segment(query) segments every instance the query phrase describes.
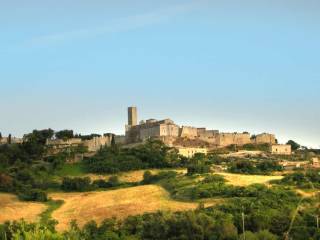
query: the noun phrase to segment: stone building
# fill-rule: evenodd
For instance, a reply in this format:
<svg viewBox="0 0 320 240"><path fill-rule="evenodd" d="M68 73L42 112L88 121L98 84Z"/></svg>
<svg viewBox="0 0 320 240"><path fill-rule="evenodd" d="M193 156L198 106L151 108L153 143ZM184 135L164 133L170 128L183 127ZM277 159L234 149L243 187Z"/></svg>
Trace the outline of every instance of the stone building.
<svg viewBox="0 0 320 240"><path fill-rule="evenodd" d="M183 156L188 158L192 158L195 154L199 153L207 155L207 148L178 148L179 154Z"/></svg>
<svg viewBox="0 0 320 240"><path fill-rule="evenodd" d="M275 155L291 155L292 151L291 149L291 145L275 144L277 145L272 145L271 148L271 153Z"/></svg>
<svg viewBox="0 0 320 240"><path fill-rule="evenodd" d="M23 143L23 139L22 138L12 137L11 138L11 143L14 144L19 144ZM9 142L9 137L2 137L0 140L0 144L8 144Z"/></svg>
<svg viewBox="0 0 320 240"><path fill-rule="evenodd" d="M136 126L137 124L137 118L138 120L137 112L137 108L135 107L129 107L128 110L128 125L131 126Z"/></svg>
<svg viewBox="0 0 320 240"><path fill-rule="evenodd" d="M72 147L77 147L82 145L83 146L87 148L88 152L94 152L98 151L102 147L111 145L112 138L112 134L105 134L107 135L94 137L92 139L84 140L80 138L73 138L64 140L62 139L48 139L46 145L51 146L53 152L56 153L64 149Z"/></svg>
<svg viewBox="0 0 320 240"><path fill-rule="evenodd" d="M311 164L314 169L315 168L320 168L320 162L318 157L314 157L313 159L312 157Z"/></svg>
<svg viewBox="0 0 320 240"><path fill-rule="evenodd" d="M217 130L208 130L205 128L199 128L187 126L179 126L169 119L159 121L154 119L150 119L146 121L142 121L137 125L138 120L137 107L128 107L128 125L126 125L126 144L141 142L151 138L163 140L162 141L166 144L179 147L187 147L178 144L188 141L188 148L193 141L195 147L199 147L204 145L208 145L213 148L216 147L225 147L231 145L237 145L241 146L247 144L253 143L260 144L264 143L273 144L275 143L275 135L265 133L255 136L253 141L250 134L246 132L242 133L221 133Z"/></svg>
<svg viewBox="0 0 320 240"><path fill-rule="evenodd" d="M128 143L132 143L142 141L144 141L148 139L153 138L163 139L167 137L178 137L179 135L179 126L175 124L172 120L168 119L163 120L159 121L154 119L150 119L145 122L142 122L138 125L127 125L126 130L126 142Z"/></svg>
<svg viewBox="0 0 320 240"><path fill-rule="evenodd" d="M264 133L256 135L251 138L251 142L254 144L266 144L264 143L272 144L276 144L276 138L274 134Z"/></svg>

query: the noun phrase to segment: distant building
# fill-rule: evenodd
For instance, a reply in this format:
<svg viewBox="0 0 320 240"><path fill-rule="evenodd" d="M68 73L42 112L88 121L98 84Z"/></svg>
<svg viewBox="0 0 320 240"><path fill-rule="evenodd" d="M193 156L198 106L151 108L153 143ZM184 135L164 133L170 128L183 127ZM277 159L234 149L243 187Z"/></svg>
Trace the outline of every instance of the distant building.
<svg viewBox="0 0 320 240"><path fill-rule="evenodd" d="M283 169L287 170L291 170L297 168L305 168L309 166L309 162L307 161L282 161L279 163L283 168Z"/></svg>
<svg viewBox="0 0 320 240"><path fill-rule="evenodd" d="M180 126L176 124L170 119L161 120L151 119L144 121L142 120L138 125L138 113L136 107L128 107L128 123L126 126L126 133L125 135L127 144L142 142L148 139L157 139L162 140L166 145L181 147L201 147L209 145L211 147L225 147L231 145L238 145L240 146L254 142L258 144L266 143L271 145L276 142L274 135L265 133L255 136L253 141L249 132L239 133L221 133L217 130L208 130L205 128L198 128L190 126ZM188 146L180 143L186 143L188 140Z"/></svg>
<svg viewBox="0 0 320 240"><path fill-rule="evenodd" d="M61 139L49 139L47 140L46 145L51 146L51 147L54 152L58 152L62 150L67 148L81 146L81 145L87 148L88 152L96 152L105 146L110 146L111 144L112 138L112 134L107 134L104 136L98 136L88 140L83 140L80 138L73 138L65 140Z"/></svg>
<svg viewBox="0 0 320 240"><path fill-rule="evenodd" d="M188 158L192 158L195 154L199 153L207 155L207 149L205 148L178 148L179 154L183 156Z"/></svg>
<svg viewBox="0 0 320 240"><path fill-rule="evenodd" d="M275 145L272 145L271 148L271 153L275 155L291 155L292 151L291 149L291 145L284 145L279 144Z"/></svg>
<svg viewBox="0 0 320 240"><path fill-rule="evenodd" d="M320 162L318 157L314 157L313 159L312 157L312 163L311 163L313 168L320 168Z"/></svg>
<svg viewBox="0 0 320 240"><path fill-rule="evenodd" d="M137 108L135 107L129 107L128 110L128 125L131 126L136 126L137 124L137 118L138 120L137 112Z"/></svg>
<svg viewBox="0 0 320 240"><path fill-rule="evenodd" d="M23 139L22 138L12 137L11 138L11 143L14 144L19 144L23 143ZM9 137L2 137L0 140L0 145L3 144L8 144L9 142Z"/></svg>
<svg viewBox="0 0 320 240"><path fill-rule="evenodd" d="M154 119L150 119L138 125L127 125L126 130L126 139L127 143L133 143L141 141L144 141L151 138L157 138L161 139L167 137L178 137L179 135L179 126L175 124L172 120L168 119L163 120L159 121Z"/></svg>

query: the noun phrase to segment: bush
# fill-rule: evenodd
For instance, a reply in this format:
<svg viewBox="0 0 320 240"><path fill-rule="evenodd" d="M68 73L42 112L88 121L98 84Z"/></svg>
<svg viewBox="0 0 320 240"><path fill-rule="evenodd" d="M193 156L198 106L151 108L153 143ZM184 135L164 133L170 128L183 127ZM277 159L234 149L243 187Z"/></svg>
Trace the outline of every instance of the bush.
<svg viewBox="0 0 320 240"><path fill-rule="evenodd" d="M283 167L279 165L276 161L266 160L255 162L254 162L250 160L238 160L234 162L233 162L229 168L229 171L233 173L255 174L269 174L274 171L282 171Z"/></svg>
<svg viewBox="0 0 320 240"><path fill-rule="evenodd" d="M199 174L209 173L210 171L210 167L209 165L201 164L192 164L190 165L189 165L187 169L187 173L188 175Z"/></svg>
<svg viewBox="0 0 320 240"><path fill-rule="evenodd" d="M8 176L10 175L2 174L0 172L0 191L6 191L10 192L12 190L13 186L13 181L12 177Z"/></svg>
<svg viewBox="0 0 320 240"><path fill-rule="evenodd" d="M118 176L111 176L108 181L108 183L110 186L111 187L115 187L120 185L120 182Z"/></svg>
<svg viewBox="0 0 320 240"><path fill-rule="evenodd" d="M84 158L84 165L87 171L97 173L109 173L114 174L122 171L126 171L142 169L153 168L159 168L178 167L182 165L181 158L178 154L176 150L168 147L160 141L153 141L149 140L146 144L130 149L118 148L107 147L100 150L95 156L88 158Z"/></svg>
<svg viewBox="0 0 320 240"><path fill-rule="evenodd" d="M81 178L78 177L74 178L65 177L62 182L61 189L65 191L80 191L80 192L84 191L88 191L93 189L93 185L91 185L91 181L89 177Z"/></svg>
<svg viewBox="0 0 320 240"><path fill-rule="evenodd" d="M316 188L320 188L320 171L316 170L310 170L305 173L301 171L302 172L297 172L290 174L286 175L280 182L280 184L295 186L302 188L309 189Z"/></svg>
<svg viewBox="0 0 320 240"><path fill-rule="evenodd" d="M37 189L30 189L22 192L18 193L18 196L20 200L29 201L33 201L44 202L48 201L47 193L41 190Z"/></svg>
<svg viewBox="0 0 320 240"><path fill-rule="evenodd" d="M174 179L177 175L178 174L174 171L162 171L157 174L153 175L150 171L145 171L143 177L142 184L149 184L158 182L162 180L167 180Z"/></svg>
<svg viewBox="0 0 320 240"><path fill-rule="evenodd" d="M143 175L143 179L142 183L145 184L150 184L154 181L154 177L150 171L145 171Z"/></svg>

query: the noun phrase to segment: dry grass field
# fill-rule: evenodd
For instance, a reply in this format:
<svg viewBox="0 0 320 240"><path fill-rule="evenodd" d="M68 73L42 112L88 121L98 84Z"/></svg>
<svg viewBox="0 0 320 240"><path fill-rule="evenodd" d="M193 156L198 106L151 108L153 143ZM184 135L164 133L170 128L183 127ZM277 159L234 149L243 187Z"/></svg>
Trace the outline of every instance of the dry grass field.
<svg viewBox="0 0 320 240"><path fill-rule="evenodd" d="M49 196L55 200L61 199L65 202L61 207L52 214L53 218L59 221L57 228L60 231L68 229L70 221L76 220L81 227L87 222L91 220L95 220L99 223L107 218L115 217L119 219L122 219L128 216L142 214L148 212L154 212L160 210L178 211L198 208L198 203L193 203L181 202L170 200L169 195L164 189L159 186L153 185L149 185L145 186L142 186L116 190L103 192L73 193L54 193ZM217 200L213 200L205 203L206 206L211 206L222 201Z"/></svg>
<svg viewBox="0 0 320 240"><path fill-rule="evenodd" d="M139 182L143 180L143 175L146 170L139 170L135 171L131 171L117 174L119 176L119 180L123 182ZM84 175L91 178L91 180L104 179L108 180L111 175L105 175L89 174ZM167 171L165 170L151 169L147 169L153 174L156 174L162 171ZM168 171L175 171L179 173L185 173L188 171L185 169L173 169Z"/></svg>
<svg viewBox="0 0 320 240"><path fill-rule="evenodd" d="M232 185L239 186L248 186L254 184L268 184L270 181L275 180L279 180L283 178L283 176L272 176L252 175L237 174L225 173L215 173L224 177L227 182L228 183Z"/></svg>
<svg viewBox="0 0 320 240"><path fill-rule="evenodd" d="M11 221L23 219L27 221L35 221L39 220L39 216L42 212L46 210L47 206L45 204L30 202L23 202L19 200L18 199L15 195L1 193L0 196L0 223L2 223L6 221Z"/></svg>

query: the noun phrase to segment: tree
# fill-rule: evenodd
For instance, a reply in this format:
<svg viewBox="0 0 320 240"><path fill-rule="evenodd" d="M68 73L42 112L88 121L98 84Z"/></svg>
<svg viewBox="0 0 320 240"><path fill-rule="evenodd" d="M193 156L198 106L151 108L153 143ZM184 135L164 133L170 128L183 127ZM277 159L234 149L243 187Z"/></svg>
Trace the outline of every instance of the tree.
<svg viewBox="0 0 320 240"><path fill-rule="evenodd" d="M291 145L292 150L294 151L299 149L300 148L300 144L299 144L292 140L290 140L286 143L289 145Z"/></svg>
<svg viewBox="0 0 320 240"><path fill-rule="evenodd" d="M112 134L111 142L111 146L113 149L116 145L115 136L116 135Z"/></svg>
<svg viewBox="0 0 320 240"><path fill-rule="evenodd" d="M2 138L2 133L0 131L0 141Z"/></svg>
<svg viewBox="0 0 320 240"><path fill-rule="evenodd" d="M115 187L119 185L120 184L118 176L114 175L115 176L111 176L108 181L108 182L111 187Z"/></svg>
<svg viewBox="0 0 320 240"><path fill-rule="evenodd" d="M33 130L33 132L24 136L24 139L26 139L26 142L33 142L38 144L45 145L47 140L52 138L54 134L54 132L53 130L49 128L50 129L37 130Z"/></svg>
<svg viewBox="0 0 320 240"><path fill-rule="evenodd" d="M150 184L153 180L153 176L151 172L152 171L145 171L143 175L143 183L146 184Z"/></svg>
<svg viewBox="0 0 320 240"><path fill-rule="evenodd" d="M57 132L56 131L55 136L58 140L59 139L67 140L73 138L74 136L73 130L62 130Z"/></svg>
<svg viewBox="0 0 320 240"><path fill-rule="evenodd" d="M12 142L12 135L10 133L8 136L8 142L6 143L11 144Z"/></svg>

